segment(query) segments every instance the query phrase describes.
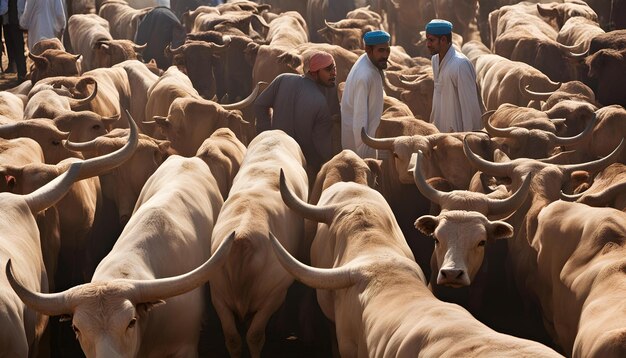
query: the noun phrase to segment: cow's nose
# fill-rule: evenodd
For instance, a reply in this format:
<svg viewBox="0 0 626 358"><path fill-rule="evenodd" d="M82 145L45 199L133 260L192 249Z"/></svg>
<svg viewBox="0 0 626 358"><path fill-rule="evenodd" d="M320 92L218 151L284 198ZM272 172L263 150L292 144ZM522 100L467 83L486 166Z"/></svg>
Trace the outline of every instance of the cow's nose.
<svg viewBox="0 0 626 358"><path fill-rule="evenodd" d="M441 269L440 272L446 279L453 280L457 280L463 277L464 271L460 269Z"/></svg>

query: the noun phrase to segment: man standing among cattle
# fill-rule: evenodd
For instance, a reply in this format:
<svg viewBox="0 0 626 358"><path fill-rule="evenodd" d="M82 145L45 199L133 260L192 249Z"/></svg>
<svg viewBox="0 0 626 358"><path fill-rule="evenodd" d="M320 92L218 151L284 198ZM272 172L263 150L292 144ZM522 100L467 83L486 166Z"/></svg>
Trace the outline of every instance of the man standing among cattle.
<svg viewBox="0 0 626 358"><path fill-rule="evenodd" d="M322 51L316 51L309 57L305 75L301 75L289 73L282 74L275 78L265 91L256 100L254 106L256 118L256 126L257 134L270 129L278 129L282 130L295 139L301 148L306 159L309 175L314 177L322 165L332 157L331 133L332 129L332 115L325 93L325 88L331 88L335 86L336 71L335 62L331 55ZM270 115L270 108L274 110Z"/></svg>
<svg viewBox="0 0 626 358"><path fill-rule="evenodd" d="M341 134L342 148L352 150L362 158L376 158L376 150L365 145L361 139L361 131L363 127L369 136L374 137L383 112L383 99L384 95L382 70L387 67L387 61L390 54L390 36L387 32L380 30L367 32L363 38L366 52L359 58L350 71L346 81L341 103L341 113L342 117Z"/></svg>
<svg viewBox="0 0 626 358"><path fill-rule="evenodd" d="M447 20L433 19L426 26L427 46L432 55L432 66L435 83L434 88L433 103L430 121L442 132L464 132L482 129L481 118L481 108L476 85L476 74L473 66L466 56L456 50L452 45L452 24Z"/></svg>

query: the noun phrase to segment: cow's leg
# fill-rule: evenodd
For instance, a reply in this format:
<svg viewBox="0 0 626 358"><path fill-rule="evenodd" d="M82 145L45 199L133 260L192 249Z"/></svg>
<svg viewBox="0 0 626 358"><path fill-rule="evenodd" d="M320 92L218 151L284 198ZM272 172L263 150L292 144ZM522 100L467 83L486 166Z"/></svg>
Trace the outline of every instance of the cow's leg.
<svg viewBox="0 0 626 358"><path fill-rule="evenodd" d="M286 293L286 289L283 293L278 295L278 299L271 300L268 304L264 306L255 313L250 323L246 336L247 341L251 357L254 358L258 358L261 356L261 352L265 342L265 329L268 321L272 314L277 311L280 306L284 301Z"/></svg>
<svg viewBox="0 0 626 358"><path fill-rule="evenodd" d="M230 308L226 305L224 301L213 296L212 299L213 304L221 322L222 327L225 338L225 343L231 357L241 357L242 353L242 346L241 337L236 326L235 317Z"/></svg>

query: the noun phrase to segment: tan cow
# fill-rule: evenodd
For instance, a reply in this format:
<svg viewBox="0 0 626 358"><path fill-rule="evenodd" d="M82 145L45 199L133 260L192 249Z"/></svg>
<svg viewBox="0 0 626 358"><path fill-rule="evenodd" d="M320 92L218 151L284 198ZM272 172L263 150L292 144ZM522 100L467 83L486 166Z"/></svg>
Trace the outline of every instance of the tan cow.
<svg viewBox="0 0 626 358"><path fill-rule="evenodd" d="M420 135L402 136L387 138L372 138L362 131L362 139L367 145L380 151L385 150L391 151L400 183L414 185L413 170L415 163L415 156L411 155L419 150L424 153L425 159L423 169L425 178L442 177L448 180L454 189L467 190L471 179L476 171L467 161L462 152L462 141L466 133L437 133L424 136ZM486 156L491 157L493 151L490 138L486 135L467 137L473 141L472 146Z"/></svg>
<svg viewBox="0 0 626 358"><path fill-rule="evenodd" d="M115 65L112 67L122 67L126 71L130 88L130 99L131 97L129 112L137 122L142 132L143 133L148 134L143 127L143 123L146 119L145 115L148 98L148 91L159 78L159 77L149 70L145 63L135 60L128 60Z"/></svg>
<svg viewBox="0 0 626 358"><path fill-rule="evenodd" d="M0 94L0 125L11 123L22 120L24 116L24 103L22 99L18 96L9 92L3 91Z"/></svg>
<svg viewBox="0 0 626 358"><path fill-rule="evenodd" d="M580 17L585 18L597 23L598 21L598 17L594 10L584 1L580 0L567 0L562 3L553 2L548 4L537 4L537 13L541 16L556 20L557 27L561 29L568 20L575 17Z"/></svg>
<svg viewBox="0 0 626 358"><path fill-rule="evenodd" d="M47 49L39 55L30 52L28 56L33 62L34 66L31 70L31 81L33 85L43 78L58 76L77 76L81 70L78 61L82 55L74 55L69 53L64 50L51 49Z"/></svg>
<svg viewBox="0 0 626 358"><path fill-rule="evenodd" d="M626 309L622 299L626 289L623 270L624 264L624 237L626 237L626 214L611 208L591 208L583 204L557 201L543 208L538 216L537 232L529 239L534 249L538 251L537 260L541 290L539 295L541 300L545 322L559 344L570 357L623 357L626 353L626 344L623 338L626 327L625 319Z"/></svg>
<svg viewBox="0 0 626 358"><path fill-rule="evenodd" d="M552 81L545 74L528 64L518 61L512 61L496 54L492 54L490 50L477 41L472 41L463 45L463 51L474 65L476 69L478 83L486 110L494 110L504 103L514 104L518 106L527 106L530 100L523 90L529 87L532 91L542 92L555 91L561 84Z"/></svg>
<svg viewBox="0 0 626 358"><path fill-rule="evenodd" d="M613 163L595 176L591 185L584 183L575 190L579 194L569 195L561 193L561 200L574 201L595 207L611 207L626 212L626 165L619 163Z"/></svg>
<svg viewBox="0 0 626 358"><path fill-rule="evenodd" d="M556 352L540 344L498 333L479 322L461 307L438 301L428 289L423 272L415 262L391 210L379 193L363 185L354 183L338 183L325 190L317 207L296 198L283 180L281 184L281 192L286 203L304 217L318 222L317 233L311 249L312 267L302 264L292 257L272 235L272 246L280 264L299 280L318 290L318 301L325 315L335 322L339 354L346 357L413 357L422 355L427 357L452 356L500 356L559 357Z"/></svg>
<svg viewBox="0 0 626 358"><path fill-rule="evenodd" d="M34 215L50 207L63 198L74 182L97 174L99 171L119 165L119 160L124 158L133 148L133 142L129 141L122 151L105 157L93 159L72 164L66 172L42 187L27 195L18 195L10 193L0 193L3 204L0 214L2 218L0 233L0 259L6 263L6 276L0 276L0 283L3 287L3 294L0 303L2 307L0 317L0 351L2 355L14 357L23 357L36 356L38 342L47 323L47 317L24 305L20 298L20 294L8 289L10 284L14 285L16 277L21 283L20 288L27 291L48 292L48 282L41 252L40 238Z"/></svg>
<svg viewBox="0 0 626 358"><path fill-rule="evenodd" d="M508 258L507 262L519 292L523 297L527 304L538 303L537 288L538 270L536 249L529 245L537 230L537 217L542 209L552 202L558 200L561 188L566 187L572 174L577 171L595 172L604 168L616 160L624 146L623 140L618 147L606 157L588 163L561 165L546 163L536 160L524 158L498 163L487 161L474 154L468 143L464 143L464 151L469 162L478 169L489 175L511 179L511 188L516 189L522 185L522 178L532 173L531 188L529 197L523 205L506 221L517 229L514 238L508 241Z"/></svg>
<svg viewBox="0 0 626 358"><path fill-rule="evenodd" d="M219 128L208 138L202 143L195 156L203 160L209 167L218 184L223 200L227 199L229 190L235 177L239 170L247 149L237 138L233 132L227 128Z"/></svg>
<svg viewBox="0 0 626 358"><path fill-rule="evenodd" d="M182 97L189 97L199 99L201 98L198 92L194 88L189 78L175 66L171 66L148 90L148 99L145 108L145 117L146 121L150 121L156 116L164 117L168 115L171 103L177 98ZM149 125L144 123L144 129L147 134L155 138L164 138L164 134L156 131L157 128L146 127Z"/></svg>
<svg viewBox="0 0 626 358"><path fill-rule="evenodd" d="M134 208L141 189L149 178L167 157L167 151L170 142L156 140L141 133L137 149L130 159L111 173L101 177L101 182L104 197L114 200L117 212L116 219L122 228L128 222ZM128 129L118 129L90 141L81 143L65 142L65 147L83 153L86 157L90 158L109 153L121 147L124 143L124 137L128 133Z"/></svg>
<svg viewBox="0 0 626 358"><path fill-rule="evenodd" d="M69 150L63 147L62 143L69 135L69 133L60 131L52 121L48 119L31 119L26 121L22 121L0 126L0 138L9 139L13 139L21 137L25 137L33 139L40 145L45 157L45 163L50 164L56 164L62 160L71 157L83 158L79 153Z"/></svg>
<svg viewBox="0 0 626 358"><path fill-rule="evenodd" d="M495 39L492 50L497 54L513 61L519 61L531 65L548 76L551 80L564 82L577 79L576 61L583 59L585 54L572 54L572 48L556 42L557 34L556 30L539 18L522 11L509 11L499 17L497 26L499 34Z"/></svg>
<svg viewBox="0 0 626 358"><path fill-rule="evenodd" d="M270 317L284 301L287 290L294 280L272 257L268 232L273 231L291 252L298 252L303 235L303 220L283 204L278 189L278 171L283 167L289 179L289 184L301 199L306 200L308 195L308 184L303 155L296 142L282 131L274 130L261 133L249 144L245 157L215 226L212 237L212 251L216 251L225 238L235 231L235 238L226 263L210 282L212 302L220 319L229 353L234 357L242 355L242 341L236 322L245 322L247 327L246 339L251 357L259 357L265 341L265 327Z"/></svg>
<svg viewBox="0 0 626 358"><path fill-rule="evenodd" d="M279 74L289 72L296 73L303 63L300 58L294 50L298 46L308 42L308 33L306 23L300 14L290 11L282 14L271 22L267 37L268 45L259 45L255 43L251 43L247 46L249 50L256 53L254 62L252 78L254 83L261 81L269 83ZM280 63L276 64L279 59Z"/></svg>
<svg viewBox="0 0 626 358"><path fill-rule="evenodd" d="M48 315L70 315L73 329L86 357L143 357L162 354L167 355L196 356L204 299L203 289L199 288L226 259L234 235L230 236L212 257L209 238L222 202L218 186L208 167L198 158L171 157L145 185L131 219L110 253L100 263L90 282L56 294L41 294L25 288L10 275L10 281L15 290L29 307Z"/></svg>
<svg viewBox="0 0 626 358"><path fill-rule="evenodd" d="M471 285L483 262L486 244L497 239L507 239L513 236L513 227L502 221L489 221L492 217L503 218L509 216L523 204L529 192L531 175L527 176L518 190L506 199L500 199L501 193L496 191L488 195L467 191L456 190L449 192L441 192L431 187L421 173L422 152L418 152L414 172L414 177L416 185L422 194L441 207L441 213L437 216L428 215L418 218L415 222L415 227L435 240L435 248L431 262L432 268L431 285L445 285L453 287L467 286ZM434 277L435 272L439 274Z"/></svg>
<svg viewBox="0 0 626 358"><path fill-rule="evenodd" d="M137 10L129 6L126 1L118 0L108 0L99 9L98 15L108 21L111 35L113 39L127 40L134 41L139 24L143 19L147 13L153 9L152 7Z"/></svg>
<svg viewBox="0 0 626 358"><path fill-rule="evenodd" d="M109 25L106 20L94 14L89 14L85 15L80 14L73 15L69 18L67 27L73 51L78 54L83 55L82 70L87 71L100 67L109 67L115 64L130 59L137 59L136 51L142 50L145 46L138 46L131 41L127 40L114 40L109 32Z"/></svg>
<svg viewBox="0 0 626 358"><path fill-rule="evenodd" d="M155 116L153 118L166 139L170 141L172 150L180 155L188 157L195 155L202 143L218 128L226 127L231 129L242 143L249 143L242 126L247 124L237 109L247 107L253 102L260 90L260 82L247 98L235 104L221 105L212 101L187 97L178 97L171 103L167 117Z"/></svg>
<svg viewBox="0 0 626 358"><path fill-rule="evenodd" d="M104 167L87 179L74 183L63 199L47 210L43 219L38 216L38 223L40 230L43 256L49 276L49 285L50 289L67 288L71 284L82 283L85 279L84 275L85 271L83 260L86 255L87 240L90 235L100 194L100 182L97 176L92 176L99 174L104 170L109 170L131 157L136 147L137 138L136 129L130 136L129 143L125 148L124 152L116 153L116 165ZM67 170L71 164L80 159L74 158L68 158L54 165L39 163L35 161L24 165L3 165L0 171L14 178L14 183L11 191L18 194L28 194L43 186Z"/></svg>

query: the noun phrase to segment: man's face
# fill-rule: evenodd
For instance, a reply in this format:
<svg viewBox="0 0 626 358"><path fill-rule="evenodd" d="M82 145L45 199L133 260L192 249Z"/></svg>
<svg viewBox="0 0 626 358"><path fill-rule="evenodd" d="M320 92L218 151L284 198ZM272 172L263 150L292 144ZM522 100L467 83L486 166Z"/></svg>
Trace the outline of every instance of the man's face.
<svg viewBox="0 0 626 358"><path fill-rule="evenodd" d="M325 87L329 87L330 88L335 86L336 74L336 67L334 63L315 72L311 73L316 82L321 85Z"/></svg>
<svg viewBox="0 0 626 358"><path fill-rule="evenodd" d="M386 44L381 44L369 46L366 46L366 52L369 58L374 65L378 68L382 70L387 68L387 63L390 52L390 47L388 43Z"/></svg>
<svg viewBox="0 0 626 358"><path fill-rule="evenodd" d="M430 34L427 34L426 37L427 38L426 43L427 47L431 54L432 55L438 54L439 53L442 46L441 42L443 37L438 36Z"/></svg>

